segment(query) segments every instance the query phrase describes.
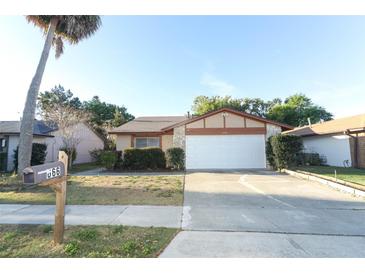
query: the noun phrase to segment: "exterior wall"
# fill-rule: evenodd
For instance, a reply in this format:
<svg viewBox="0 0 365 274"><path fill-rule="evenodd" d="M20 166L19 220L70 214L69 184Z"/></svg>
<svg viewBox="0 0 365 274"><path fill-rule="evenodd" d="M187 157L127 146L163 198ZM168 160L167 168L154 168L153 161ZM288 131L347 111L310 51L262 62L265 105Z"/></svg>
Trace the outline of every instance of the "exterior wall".
<svg viewBox="0 0 365 274"><path fill-rule="evenodd" d="M131 147L131 145L132 139L131 141L132 136L130 135L117 135L116 140L116 150L119 151L124 151L124 149Z"/></svg>
<svg viewBox="0 0 365 274"><path fill-rule="evenodd" d="M351 153L350 146L349 136L343 135L331 136L323 136L303 137L303 143L305 152L314 152L318 153L322 156L325 156L327 160L326 164L333 166L343 166L343 161L348 160L350 165L352 165Z"/></svg>
<svg viewBox="0 0 365 274"><path fill-rule="evenodd" d="M225 123L227 128L240 128L245 127L245 118L240 116L229 113L225 118Z"/></svg>
<svg viewBox="0 0 365 274"><path fill-rule="evenodd" d="M170 148L173 147L173 135L162 135L161 138L161 147L163 151L165 151Z"/></svg>
<svg viewBox="0 0 365 274"><path fill-rule="evenodd" d="M271 124L266 124L266 139L267 141L269 137L280 134L282 131L281 127Z"/></svg>
<svg viewBox="0 0 365 274"><path fill-rule="evenodd" d="M76 147L77 152L77 156L74 162L75 164L91 162L92 160L89 151L96 149L104 149L104 143L102 139L92 131L89 127L82 123L80 123L72 127L73 135L80 140L79 144ZM47 138L45 142L47 145L47 153L46 162L52 162L58 160L58 152L60 148L64 146L61 132L58 130L51 133L55 138Z"/></svg>
<svg viewBox="0 0 365 274"><path fill-rule="evenodd" d="M11 171L14 170L14 151L17 147L19 143L19 136L9 136L8 143L8 148L7 165L7 171Z"/></svg>
<svg viewBox="0 0 365 274"><path fill-rule="evenodd" d="M359 167L364 168L365 168L365 134L362 134L358 136L358 161Z"/></svg>
<svg viewBox="0 0 365 274"><path fill-rule="evenodd" d="M182 126L174 128L173 133L173 146L175 147L179 147L185 150L185 125L182 125Z"/></svg>
<svg viewBox="0 0 365 274"><path fill-rule="evenodd" d="M187 128L203 128L204 126L204 119L199 120L197 121L186 125Z"/></svg>
<svg viewBox="0 0 365 274"><path fill-rule="evenodd" d="M246 126L249 127L264 127L265 125L264 123L250 119L247 119L246 117Z"/></svg>
<svg viewBox="0 0 365 274"><path fill-rule="evenodd" d="M222 113L219 113L212 116L208 116L210 117L205 118L205 127L208 128L223 128L224 126L223 117Z"/></svg>

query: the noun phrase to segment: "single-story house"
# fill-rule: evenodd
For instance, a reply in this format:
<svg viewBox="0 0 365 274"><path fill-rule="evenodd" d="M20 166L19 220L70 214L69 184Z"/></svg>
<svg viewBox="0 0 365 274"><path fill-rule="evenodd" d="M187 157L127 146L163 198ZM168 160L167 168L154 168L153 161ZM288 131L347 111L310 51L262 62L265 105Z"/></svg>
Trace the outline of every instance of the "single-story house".
<svg viewBox="0 0 365 274"><path fill-rule="evenodd" d="M280 133L285 130L292 129L291 126L283 124L257 116L227 108L223 108L197 117L177 116L157 116L139 117L110 131L110 134L116 135L116 144L117 150L122 151L127 148L159 147L165 151L169 148L174 147L179 147L185 150L186 158L185 160L187 169L228 169L251 168L267 168L265 152L266 141L268 137Z"/></svg>
<svg viewBox="0 0 365 274"><path fill-rule="evenodd" d="M20 121L0 121L0 172L11 171L14 169L14 151L17 147L19 143L20 127ZM89 151L95 149L104 149L104 144L103 139L88 126L84 123L78 123L72 127L73 135L80 140L80 141L76 148L77 152L77 156L74 163L86 163L92 161ZM52 162L57 160L59 149L64 146L60 130L56 127L51 127L42 121L35 120L33 127L33 143L43 143L47 145L47 151L46 162Z"/></svg>
<svg viewBox="0 0 365 274"><path fill-rule="evenodd" d="M305 126L284 132L284 134L290 134L300 136L302 137L305 151L318 153L326 159L326 164L333 166L349 166L365 168L365 114L364 114L333 120Z"/></svg>

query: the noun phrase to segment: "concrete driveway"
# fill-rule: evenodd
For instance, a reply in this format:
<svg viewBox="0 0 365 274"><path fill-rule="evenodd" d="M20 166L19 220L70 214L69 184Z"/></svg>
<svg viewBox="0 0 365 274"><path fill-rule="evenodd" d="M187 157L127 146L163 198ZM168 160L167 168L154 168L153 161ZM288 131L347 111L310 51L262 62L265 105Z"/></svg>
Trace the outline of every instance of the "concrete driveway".
<svg viewBox="0 0 365 274"><path fill-rule="evenodd" d="M310 182L289 176L262 170L263 171L211 172L201 172L191 173L186 176L185 185L184 210L182 224L183 229L160 256L163 257L365 257L365 200L332 189L318 183Z"/></svg>

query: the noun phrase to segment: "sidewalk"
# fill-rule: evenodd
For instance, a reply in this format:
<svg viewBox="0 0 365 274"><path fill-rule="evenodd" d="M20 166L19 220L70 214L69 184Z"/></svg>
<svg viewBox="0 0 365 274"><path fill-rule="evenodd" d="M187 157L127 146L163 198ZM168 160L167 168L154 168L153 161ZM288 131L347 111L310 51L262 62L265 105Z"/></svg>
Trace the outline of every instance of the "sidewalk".
<svg viewBox="0 0 365 274"><path fill-rule="evenodd" d="M181 228L182 207L178 206L145 206L123 205L67 205L65 213L65 225L125 225L147 227L153 226L158 227ZM2 204L0 204L0 224L54 224L55 205L50 205L3 204Z"/></svg>

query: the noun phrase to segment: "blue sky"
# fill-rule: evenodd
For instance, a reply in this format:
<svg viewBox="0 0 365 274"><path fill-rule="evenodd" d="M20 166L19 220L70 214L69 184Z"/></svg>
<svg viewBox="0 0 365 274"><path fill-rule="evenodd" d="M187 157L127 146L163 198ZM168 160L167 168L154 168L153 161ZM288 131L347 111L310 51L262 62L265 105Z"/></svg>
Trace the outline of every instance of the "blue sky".
<svg viewBox="0 0 365 274"><path fill-rule="evenodd" d="M194 97L200 95L230 95L234 97L259 97L264 99L283 98L296 92L306 93L316 103L325 107L337 117L364 113L365 89L365 17L261 16L102 16L103 26L94 36L76 46L66 44L64 56L55 60L53 49L50 55L40 91L46 90L57 84L61 84L83 100L89 99L97 94L102 100L127 107L129 112L136 116L149 115L181 115L190 110ZM18 119L22 111L27 90L34 73L44 42L42 33L21 16L7 17L1 16L0 21L0 32L3 38L0 44L1 95L0 104L0 120Z"/></svg>

